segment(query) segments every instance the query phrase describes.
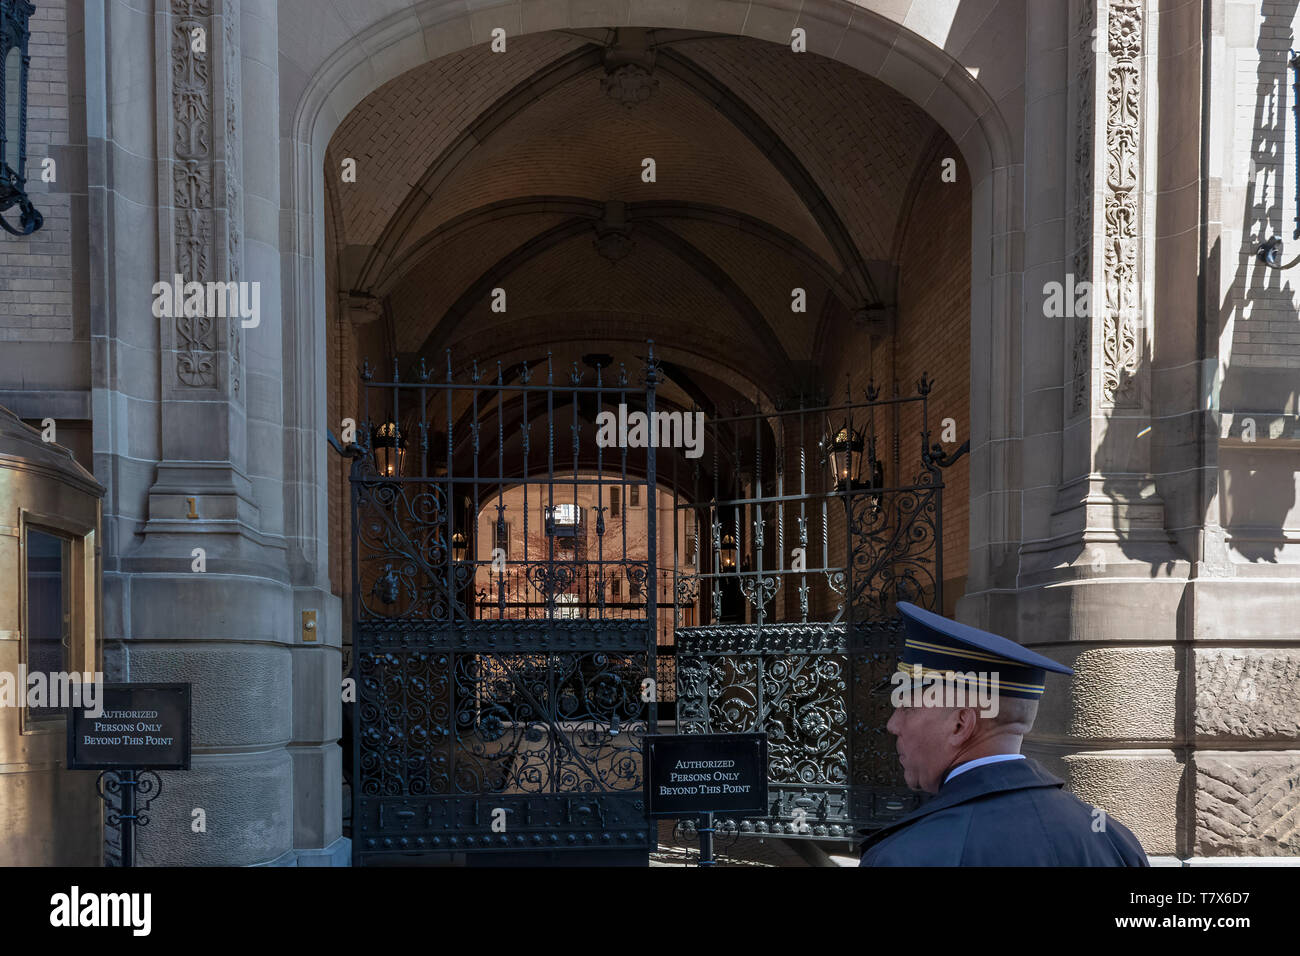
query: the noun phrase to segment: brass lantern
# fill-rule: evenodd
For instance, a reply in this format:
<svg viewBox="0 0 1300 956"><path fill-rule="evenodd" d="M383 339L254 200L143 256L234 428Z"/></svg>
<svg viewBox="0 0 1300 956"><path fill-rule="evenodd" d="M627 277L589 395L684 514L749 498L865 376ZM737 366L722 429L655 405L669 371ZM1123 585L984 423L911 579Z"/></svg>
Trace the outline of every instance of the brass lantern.
<svg viewBox="0 0 1300 956"><path fill-rule="evenodd" d="M876 456L874 436L869 443L864 439L863 430L854 428L850 418L839 429L829 429L822 441L823 454L831 470L835 491L847 491L878 488L884 485L883 464ZM864 476L864 468L869 468L869 473Z"/></svg>
<svg viewBox="0 0 1300 956"><path fill-rule="evenodd" d="M16 236L29 235L43 226L43 217L34 207L25 190L26 176L27 93L30 58L28 54L29 20L36 7L26 0L0 0L0 227ZM16 228L4 219L3 213L15 205L19 207L19 224Z"/></svg>
<svg viewBox="0 0 1300 956"><path fill-rule="evenodd" d="M723 571L732 571L736 569L737 547L736 539L733 534L727 533L722 537L719 550L720 561Z"/></svg>
<svg viewBox="0 0 1300 956"><path fill-rule="evenodd" d="M373 430L372 451L376 469L381 476L400 478L405 450L407 443L397 424L391 421L382 424Z"/></svg>
<svg viewBox="0 0 1300 956"><path fill-rule="evenodd" d="M462 531L456 531L452 536L451 540L454 560L457 562L464 562L467 552L468 544L466 534Z"/></svg>

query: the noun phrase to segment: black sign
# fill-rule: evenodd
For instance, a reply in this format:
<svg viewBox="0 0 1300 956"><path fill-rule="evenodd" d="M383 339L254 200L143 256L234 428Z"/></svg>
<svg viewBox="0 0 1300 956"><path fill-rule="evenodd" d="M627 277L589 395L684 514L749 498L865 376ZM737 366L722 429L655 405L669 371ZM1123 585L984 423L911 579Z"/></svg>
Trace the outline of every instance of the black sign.
<svg viewBox="0 0 1300 956"><path fill-rule="evenodd" d="M696 815L701 813L716 812L740 815L765 813L767 809L767 738L764 733L743 734L673 735L649 735L644 738L645 774L645 800L648 816L652 818Z"/></svg>
<svg viewBox="0 0 1300 956"><path fill-rule="evenodd" d="M191 683L119 683L102 685L97 716L83 708L71 708L69 712L67 759L67 769L104 770L167 770L190 769L191 749Z"/></svg>

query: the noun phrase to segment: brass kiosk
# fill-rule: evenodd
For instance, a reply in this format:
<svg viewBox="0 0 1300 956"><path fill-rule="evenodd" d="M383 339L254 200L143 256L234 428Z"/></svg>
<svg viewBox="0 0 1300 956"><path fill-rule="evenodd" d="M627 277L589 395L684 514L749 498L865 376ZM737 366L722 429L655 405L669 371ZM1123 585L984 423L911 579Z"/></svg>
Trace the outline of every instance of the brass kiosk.
<svg viewBox="0 0 1300 956"><path fill-rule="evenodd" d="M65 448L43 441L40 433L0 406L0 680L9 682L0 707L0 865L100 865L102 861L102 811L95 787L96 773L66 771L66 717L59 707L30 706L24 675L102 672L99 547L103 489Z"/></svg>

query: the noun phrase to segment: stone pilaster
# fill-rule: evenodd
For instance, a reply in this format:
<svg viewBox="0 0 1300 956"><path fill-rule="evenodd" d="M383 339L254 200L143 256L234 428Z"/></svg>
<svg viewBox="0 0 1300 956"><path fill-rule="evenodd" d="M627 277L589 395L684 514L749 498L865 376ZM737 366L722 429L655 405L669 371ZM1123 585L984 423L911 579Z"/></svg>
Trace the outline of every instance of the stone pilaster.
<svg viewBox="0 0 1300 956"><path fill-rule="evenodd" d="M238 0L159 0L155 12L155 39L160 55L155 64L158 105L156 117L159 179L158 238L159 280L173 284L177 275L185 282L240 282L242 270L242 201L240 183ZM182 315L160 317L161 457L149 499L148 535L189 535L205 532L257 534L259 508L246 473L247 437L240 316Z"/></svg>
<svg viewBox="0 0 1300 956"><path fill-rule="evenodd" d="M1175 546L1152 465L1152 374L1156 108L1153 80L1157 5L1147 0L1074 0L1068 22L1067 154L1069 169L1062 284L1076 293L1064 320L1060 471L1047 537L1022 544L1016 622L1019 639L1075 667L1076 677L1050 685L1028 751L1065 775L1073 791L1134 827L1153 856L1185 852L1185 660L1176 643L1185 636L1182 597L1190 564Z"/></svg>
<svg viewBox="0 0 1300 956"><path fill-rule="evenodd" d="M1151 474L1151 282L1153 201L1150 178L1153 98L1148 77L1154 44L1153 16L1144 0L1080 0L1075 4L1070 39L1073 183L1066 235L1068 288L1090 284L1089 306L1067 320L1061 484L1050 539L1036 548L1043 558L1030 558L1031 567L1058 567L1063 555L1098 571L1132 561L1172 560L1172 539L1165 527L1164 507Z"/></svg>
<svg viewBox="0 0 1300 956"><path fill-rule="evenodd" d="M157 282L259 282L258 323L242 329L237 307L222 314L150 316L147 288L136 290L142 321L157 323L158 439L154 480L147 490L147 517L120 563L125 578L123 676L135 681L189 681L194 698L192 770L165 775L167 798L156 806L149 839L140 841L141 864L250 864L293 859L295 843L295 743L324 767L329 723L299 713L297 689L319 710L324 699L319 686L330 664L318 653L298 669L293 652L301 633L281 524L284 501L277 235L258 206L252 228L245 228L245 199L275 173L264 170L266 149L246 150L243 136L248 102L241 78L250 61L243 53L241 15L252 0L156 0L153 19L156 113L144 106L155 126ZM206 811L206 832L190 826L196 807ZM325 769L316 775L314 799L319 815ZM298 845L315 846L326 826L319 825ZM124 120L134 104L113 104ZM269 125L261 114L251 118L256 130ZM275 103L254 106L275 115Z"/></svg>

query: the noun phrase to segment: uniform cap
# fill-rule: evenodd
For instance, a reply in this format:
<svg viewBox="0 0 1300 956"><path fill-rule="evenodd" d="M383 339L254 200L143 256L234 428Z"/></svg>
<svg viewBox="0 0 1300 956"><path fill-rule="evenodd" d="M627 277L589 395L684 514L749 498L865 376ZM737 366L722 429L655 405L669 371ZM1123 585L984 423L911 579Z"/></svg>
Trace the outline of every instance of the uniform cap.
<svg viewBox="0 0 1300 956"><path fill-rule="evenodd" d="M944 617L907 602L898 602L897 607L904 620L905 640L895 677L886 683L898 684L897 674L902 673L908 681L921 677L942 680L956 674L998 675L998 693L1004 696L1037 700L1043 695L1047 671L1069 675L1075 674L1072 669L1005 638Z"/></svg>

